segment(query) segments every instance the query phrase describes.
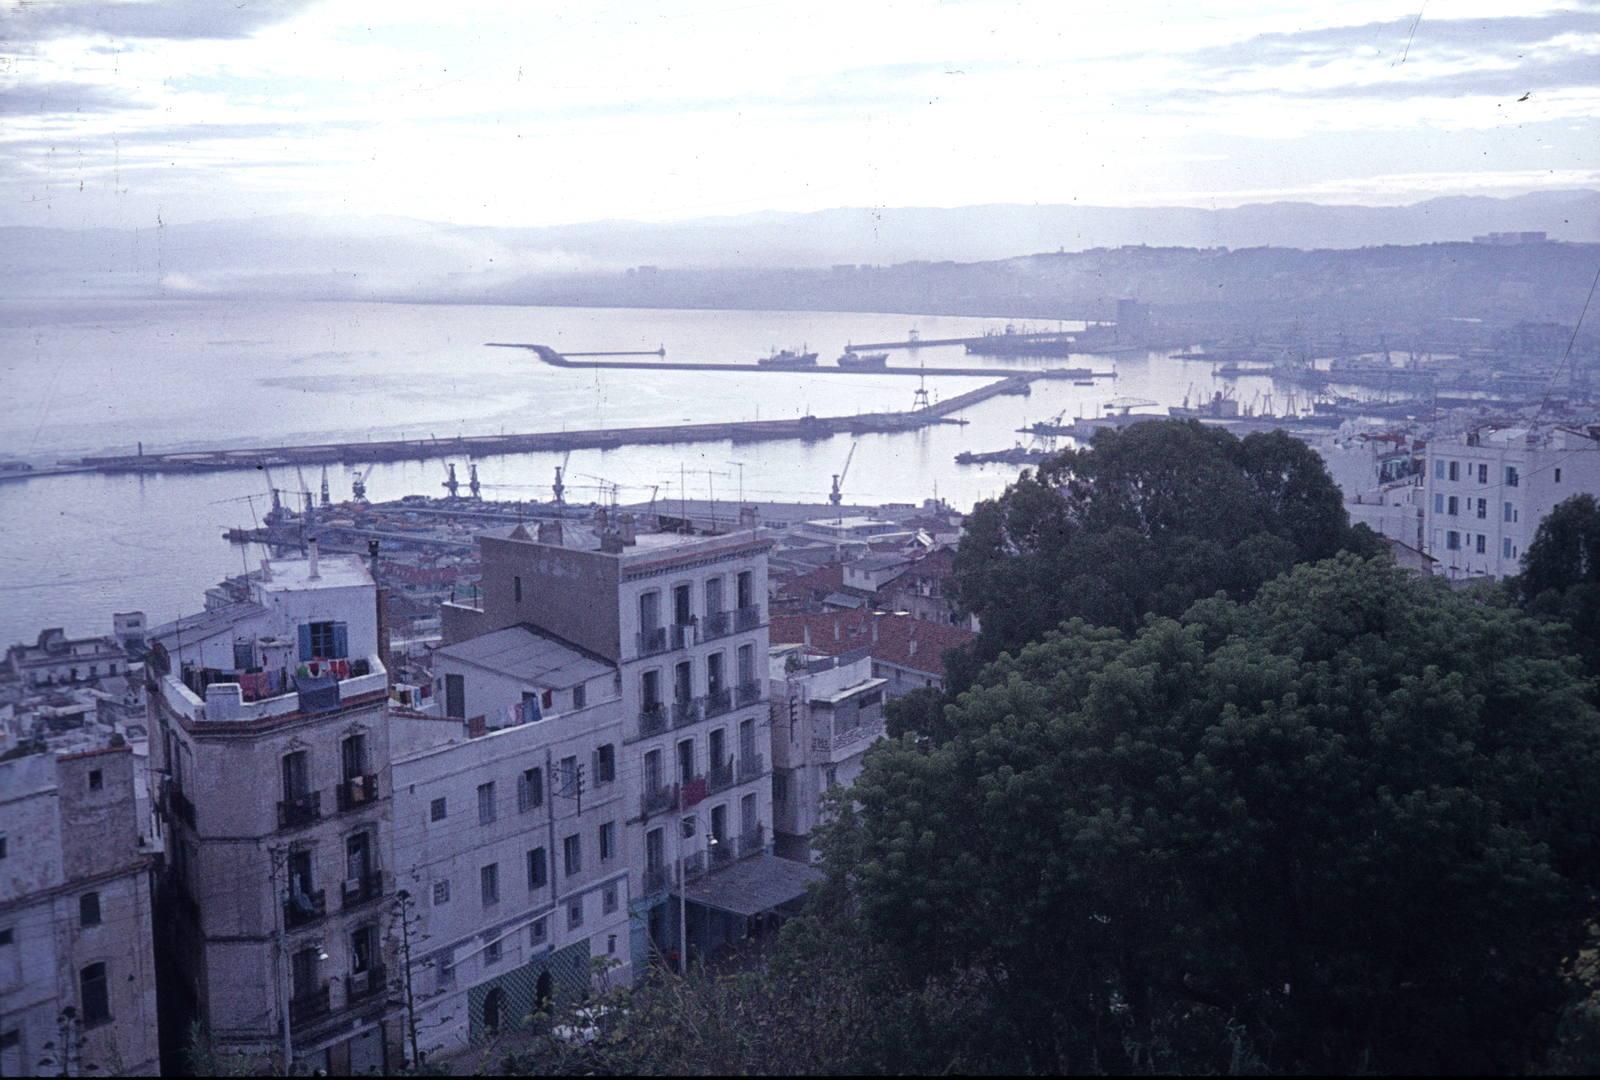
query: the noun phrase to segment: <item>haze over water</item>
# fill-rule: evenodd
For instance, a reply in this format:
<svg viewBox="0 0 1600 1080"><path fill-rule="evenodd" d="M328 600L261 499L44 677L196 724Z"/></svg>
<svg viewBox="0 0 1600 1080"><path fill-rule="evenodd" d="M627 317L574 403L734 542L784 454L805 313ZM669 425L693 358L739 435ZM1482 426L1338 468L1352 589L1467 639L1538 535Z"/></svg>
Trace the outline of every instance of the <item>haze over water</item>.
<svg viewBox="0 0 1600 1080"><path fill-rule="evenodd" d="M637 310L292 302L160 301L0 304L0 452L42 463L87 454L166 450L694 423L909 409L919 380L901 376L567 369L550 368L526 350L486 348L485 341L538 342L566 351L667 348L668 361L748 363L774 348L808 346L827 367L848 342L903 340L914 327L925 340L1002 329L1007 320L856 313ZM1114 396L1135 396L1169 405L1212 392L1211 364L1153 355L1016 361L969 357L958 347L891 352L890 366L1035 367L1090 367L1119 374L1090 388L1056 380L1035 382L1031 397L996 397L965 412L966 426L940 425L905 434L840 435L812 442L697 443L574 452L568 467L569 502L596 501L601 483L618 484L623 503L687 497L737 501L742 477L745 501L825 501L831 478L858 444L843 490L848 504L918 503L937 494L961 510L1000 492L1019 470L1004 466L956 466L955 453L1003 449L1026 439L1014 429L1058 413L1089 415ZM253 524L268 506L267 487L300 488L291 469L271 476L244 472L136 477L87 474L0 484L0 643L30 638L43 626L64 625L72 634L108 633L110 613L141 608L157 623L201 608L204 588L260 559L220 538L225 527ZM560 455L526 454L479 460L485 498L544 502ZM373 466L366 482L373 502L415 493L442 496L443 460ZM981 386L985 379L941 377L926 381L934 401ZM329 468L333 499L347 499L354 469ZM1236 380L1244 401L1268 381ZM307 469L304 484L316 491L321 469ZM465 482L467 457L457 456L458 473Z"/></svg>

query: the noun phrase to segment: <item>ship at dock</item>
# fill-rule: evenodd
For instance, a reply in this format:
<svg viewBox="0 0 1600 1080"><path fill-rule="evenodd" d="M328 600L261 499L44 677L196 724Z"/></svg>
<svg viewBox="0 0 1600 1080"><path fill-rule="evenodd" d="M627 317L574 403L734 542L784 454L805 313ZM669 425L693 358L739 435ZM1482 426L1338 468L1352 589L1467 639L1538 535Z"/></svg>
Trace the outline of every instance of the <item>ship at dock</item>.
<svg viewBox="0 0 1600 1080"><path fill-rule="evenodd" d="M803 346L801 351L786 349L780 351L775 349L769 356L757 359L756 363L761 367L777 369L797 369L817 366L818 353L814 352L805 352Z"/></svg>
<svg viewBox="0 0 1600 1080"><path fill-rule="evenodd" d="M888 353L884 352L874 353L856 353L848 349L835 361L838 367L843 369L858 370L883 370L887 368Z"/></svg>

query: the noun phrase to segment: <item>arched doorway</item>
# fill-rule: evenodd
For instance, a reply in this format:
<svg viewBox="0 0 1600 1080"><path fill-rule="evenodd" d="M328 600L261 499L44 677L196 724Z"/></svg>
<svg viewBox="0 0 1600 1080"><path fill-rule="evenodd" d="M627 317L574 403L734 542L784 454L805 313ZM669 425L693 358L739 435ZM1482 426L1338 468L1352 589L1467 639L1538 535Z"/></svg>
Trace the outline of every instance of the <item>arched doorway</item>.
<svg viewBox="0 0 1600 1080"><path fill-rule="evenodd" d="M497 1033L500 1029L504 1018L505 1002L505 994L503 989L495 986L487 995L484 1002L484 1024L486 1032Z"/></svg>
<svg viewBox="0 0 1600 1080"><path fill-rule="evenodd" d="M553 980L548 970L541 972L536 984L536 1010L545 1012L549 1009L553 996Z"/></svg>

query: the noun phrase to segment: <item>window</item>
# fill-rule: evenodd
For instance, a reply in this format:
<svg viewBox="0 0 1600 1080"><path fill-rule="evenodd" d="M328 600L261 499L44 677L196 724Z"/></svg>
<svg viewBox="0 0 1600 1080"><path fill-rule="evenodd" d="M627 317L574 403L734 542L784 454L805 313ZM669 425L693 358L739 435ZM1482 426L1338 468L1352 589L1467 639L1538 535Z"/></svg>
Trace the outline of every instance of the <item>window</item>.
<svg viewBox="0 0 1600 1080"><path fill-rule="evenodd" d="M14 928L8 928L0 929L0 946L10 945L14 944Z"/></svg>
<svg viewBox="0 0 1600 1080"><path fill-rule="evenodd" d="M373 869L371 834L363 832L346 837L346 880L359 880L363 883L362 888L367 888L366 882Z"/></svg>
<svg viewBox="0 0 1600 1080"><path fill-rule="evenodd" d="M1560 467L1556 467L1554 471L1553 481L1560 484L1561 480L1562 471Z"/></svg>
<svg viewBox="0 0 1600 1080"><path fill-rule="evenodd" d="M615 825L612 821L602 824L599 828L599 856L602 861L608 860L614 857L616 853L615 846Z"/></svg>
<svg viewBox="0 0 1600 1080"><path fill-rule="evenodd" d="M1446 465L1442 459L1435 460L1435 479L1444 479Z"/></svg>
<svg viewBox="0 0 1600 1080"><path fill-rule="evenodd" d="M234 642L233 651L234 668L242 670L255 666L254 659L254 647L251 641Z"/></svg>
<svg viewBox="0 0 1600 1080"><path fill-rule="evenodd" d="M498 939L487 944L483 951L483 961L485 965L497 963L501 957L501 941Z"/></svg>
<svg viewBox="0 0 1600 1080"><path fill-rule="evenodd" d="M1455 461L1450 461L1448 471L1450 481L1457 481L1459 478L1459 462Z"/></svg>
<svg viewBox="0 0 1600 1080"><path fill-rule="evenodd" d="M482 905L488 907L498 903L498 864L494 863L480 868L480 886Z"/></svg>
<svg viewBox="0 0 1600 1080"><path fill-rule="evenodd" d="M1447 513L1451 516L1458 516L1459 510L1459 498L1456 496L1450 496L1447 501Z"/></svg>
<svg viewBox="0 0 1600 1080"><path fill-rule="evenodd" d="M612 934L608 936L607 952L614 955L616 953L617 943L617 935Z"/></svg>
<svg viewBox="0 0 1600 1080"><path fill-rule="evenodd" d="M438 797L431 801L430 813L431 821L436 822L445 820L447 816L447 801L446 797Z"/></svg>
<svg viewBox="0 0 1600 1080"><path fill-rule="evenodd" d="M455 975L453 949L443 950L438 956L437 969L438 982L441 987L453 984Z"/></svg>
<svg viewBox="0 0 1600 1080"><path fill-rule="evenodd" d="M1519 486L1519 475L1516 467L1508 466L1505 469L1505 486L1511 487L1515 487Z"/></svg>
<svg viewBox="0 0 1600 1080"><path fill-rule="evenodd" d="M722 597L722 580L719 576L706 580L704 588L705 605L704 609L707 615L719 613L723 610Z"/></svg>
<svg viewBox="0 0 1600 1080"><path fill-rule="evenodd" d="M1452 550L1460 550L1461 546L1461 534L1456 531L1449 531L1447 534L1447 549Z"/></svg>
<svg viewBox="0 0 1600 1080"><path fill-rule="evenodd" d="M437 906L447 903L450 898L450 881L446 879L434 883L432 891L433 904Z"/></svg>
<svg viewBox="0 0 1600 1080"><path fill-rule="evenodd" d="M357 779L367 775L366 737L362 734L357 734L344 739L341 745L341 760L344 780L348 781Z"/></svg>
<svg viewBox="0 0 1600 1080"><path fill-rule="evenodd" d="M1477 517L1480 519L1487 519L1487 499L1481 498L1477 500Z"/></svg>
<svg viewBox="0 0 1600 1080"><path fill-rule="evenodd" d="M1502 558L1509 559L1512 554L1512 546L1510 538L1503 538L1502 545Z"/></svg>
<svg viewBox="0 0 1600 1080"><path fill-rule="evenodd" d="M738 681L743 686L747 686L755 682L754 657L754 648L750 645L745 645L738 648L737 655ZM741 697L741 701L745 700Z"/></svg>
<svg viewBox="0 0 1600 1080"><path fill-rule="evenodd" d="M757 751L755 733L755 720L747 718L739 723L739 737L740 745L739 750L742 762L742 769L748 772L752 770L759 771L757 763Z"/></svg>
<svg viewBox="0 0 1600 1080"><path fill-rule="evenodd" d="M759 828L757 798L754 793L744 795L741 799L740 807L741 813L741 831L744 836L749 837Z"/></svg>
<svg viewBox="0 0 1600 1080"><path fill-rule="evenodd" d="M564 871L567 877L575 876L582 870L581 835L575 834L565 838L563 842Z"/></svg>
<svg viewBox="0 0 1600 1080"><path fill-rule="evenodd" d="M778 805L785 805L788 798L788 774L775 771L772 776L773 796L774 803Z"/></svg>
<svg viewBox="0 0 1600 1080"><path fill-rule="evenodd" d="M444 683L446 711L445 715L450 718L465 719L466 715L464 692L464 677L459 674L450 674L446 673Z"/></svg>
<svg viewBox="0 0 1600 1080"><path fill-rule="evenodd" d="M651 710L657 708L661 703L660 680L660 670L651 670L643 673L641 680L641 689L642 705L645 710Z"/></svg>
<svg viewBox="0 0 1600 1080"><path fill-rule="evenodd" d="M478 804L478 813L480 825L490 824L496 820L495 791L495 785L493 781L477 786Z"/></svg>
<svg viewBox="0 0 1600 1080"><path fill-rule="evenodd" d="M751 571L743 571L738 574L736 586L737 600L737 606L742 610L753 608L755 601L753 587L753 575Z"/></svg>
<svg viewBox="0 0 1600 1080"><path fill-rule="evenodd" d="M659 871L664 865L664 830L659 827L648 832L646 836L646 865L648 870Z"/></svg>
<svg viewBox="0 0 1600 1080"><path fill-rule="evenodd" d="M543 801L543 791L542 770L538 768L531 768L524 771L519 779L518 790L518 798L519 812L527 812L541 805Z"/></svg>
<svg viewBox="0 0 1600 1080"><path fill-rule="evenodd" d="M80 897L80 926L86 927L99 925L101 921L101 915L100 900L98 892L87 892Z"/></svg>
<svg viewBox="0 0 1600 1080"><path fill-rule="evenodd" d="M547 935L547 920L544 918L538 918L530 925L530 943L537 944L544 941Z"/></svg>
<svg viewBox="0 0 1600 1080"><path fill-rule="evenodd" d="M660 594L656 590L640 594L639 601L639 619L641 632L648 633L660 627Z"/></svg>
<svg viewBox="0 0 1600 1080"><path fill-rule="evenodd" d="M514 602L518 603L522 603L522 580L520 576L513 575L513 580Z"/></svg>
<svg viewBox="0 0 1600 1080"><path fill-rule="evenodd" d="M306 751L296 751L284 756L282 760L283 782L283 798L285 802L294 802L305 798L309 793L308 757Z"/></svg>
<svg viewBox="0 0 1600 1080"><path fill-rule="evenodd" d="M7 837L0 835L0 858L4 858L7 857L8 849Z"/></svg>
<svg viewBox="0 0 1600 1080"><path fill-rule="evenodd" d="M686 584L674 586L673 593L673 604L674 624L679 625L684 625L689 623L691 619L690 586Z"/></svg>
<svg viewBox="0 0 1600 1080"><path fill-rule="evenodd" d="M583 908L582 899L571 901L567 909L567 924L569 929L575 929L583 925Z"/></svg>
<svg viewBox="0 0 1600 1080"><path fill-rule="evenodd" d="M306 661L316 658L343 659L348 657L348 632L346 623L329 621L303 624L299 627L300 660Z"/></svg>
<svg viewBox="0 0 1600 1080"><path fill-rule="evenodd" d="M615 749L613 744L605 744L598 748L596 758L595 777L596 783L609 783L615 781Z"/></svg>
<svg viewBox="0 0 1600 1080"><path fill-rule="evenodd" d="M546 851L541 847L528 851L527 856L528 880L528 889L532 891L543 888L548 883Z"/></svg>
<svg viewBox="0 0 1600 1080"><path fill-rule="evenodd" d="M644 759L644 773L645 787L647 794L654 795L663 787L662 766L662 753L659 749L646 752Z"/></svg>
<svg viewBox="0 0 1600 1080"><path fill-rule="evenodd" d="M0 1050L9 1049L19 1045L21 1041L20 1029L11 1029L0 1034Z"/></svg>
<svg viewBox="0 0 1600 1080"><path fill-rule="evenodd" d="M374 927L364 926L354 931L350 937L351 970L354 975L369 971L372 965L376 935Z"/></svg>
<svg viewBox="0 0 1600 1080"><path fill-rule="evenodd" d="M614 884L603 891L603 912L608 914L616 911L618 907L618 890Z"/></svg>
<svg viewBox="0 0 1600 1080"><path fill-rule="evenodd" d="M1510 522L1514 521L1514 507L1512 502L1503 502L1503 521Z"/></svg>
<svg viewBox="0 0 1600 1080"><path fill-rule="evenodd" d="M583 683L579 683L572 688L572 705L574 710L579 710L586 707L586 685Z"/></svg>
<svg viewBox="0 0 1600 1080"><path fill-rule="evenodd" d="M827 789L832 789L837 785L836 768L834 765L829 765L824 768L825 778L825 785Z"/></svg>
<svg viewBox="0 0 1600 1080"><path fill-rule="evenodd" d="M1486 553L1486 545L1487 537L1482 534L1478 534L1476 538L1476 553L1482 554Z"/></svg>
<svg viewBox="0 0 1600 1080"><path fill-rule="evenodd" d="M81 1007L84 1025L90 1025L110 1020L107 972L105 963L95 963L83 968L80 973L80 987Z"/></svg>
<svg viewBox="0 0 1600 1080"><path fill-rule="evenodd" d="M91 770L88 775L88 786L91 791L103 790L103 770Z"/></svg>
<svg viewBox="0 0 1600 1080"><path fill-rule="evenodd" d="M713 845L725 842L727 838L727 804L720 804L712 808L710 820L710 827L711 833L710 840Z"/></svg>
<svg viewBox="0 0 1600 1080"><path fill-rule="evenodd" d="M1478 481L1481 484L1487 484L1489 468L1488 464L1479 464L1477 467Z"/></svg>
<svg viewBox="0 0 1600 1080"><path fill-rule="evenodd" d="M684 661L676 665L674 671L674 677L675 703L682 705L686 705L693 699L692 661Z"/></svg>
<svg viewBox="0 0 1600 1080"><path fill-rule="evenodd" d="M678 777L680 783L686 784L693 780L695 776L694 766L695 762L694 749L694 743L692 739L686 739L679 742L677 746Z"/></svg>
<svg viewBox="0 0 1600 1080"><path fill-rule="evenodd" d="M680 823L681 837L686 840L691 839L696 835L697 827L697 820L696 816L691 814L682 818Z"/></svg>
<svg viewBox="0 0 1600 1080"><path fill-rule="evenodd" d="M723 671L724 663L724 654L720 652L710 654L707 658L707 693L715 696L723 687L724 675Z"/></svg>
<svg viewBox="0 0 1600 1080"><path fill-rule="evenodd" d="M1441 514L1444 512L1444 495L1436 493L1434 497L1434 513Z"/></svg>

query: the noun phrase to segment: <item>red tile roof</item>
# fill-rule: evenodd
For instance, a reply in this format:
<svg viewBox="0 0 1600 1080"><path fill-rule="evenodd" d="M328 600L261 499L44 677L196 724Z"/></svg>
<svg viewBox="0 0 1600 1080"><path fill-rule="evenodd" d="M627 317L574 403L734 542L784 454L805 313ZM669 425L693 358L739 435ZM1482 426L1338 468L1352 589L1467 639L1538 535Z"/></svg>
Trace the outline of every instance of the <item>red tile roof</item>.
<svg viewBox="0 0 1600 1080"><path fill-rule="evenodd" d="M774 644L802 643L809 628L809 646L820 654L842 654L866 645L873 659L940 676L944 675L943 652L973 639L977 634L960 627L898 615L859 611L838 613L830 612L808 615L772 615L768 639ZM878 630L876 643L872 640L874 624Z"/></svg>

